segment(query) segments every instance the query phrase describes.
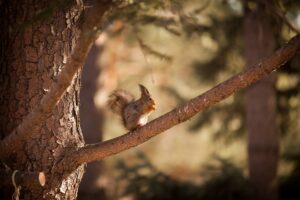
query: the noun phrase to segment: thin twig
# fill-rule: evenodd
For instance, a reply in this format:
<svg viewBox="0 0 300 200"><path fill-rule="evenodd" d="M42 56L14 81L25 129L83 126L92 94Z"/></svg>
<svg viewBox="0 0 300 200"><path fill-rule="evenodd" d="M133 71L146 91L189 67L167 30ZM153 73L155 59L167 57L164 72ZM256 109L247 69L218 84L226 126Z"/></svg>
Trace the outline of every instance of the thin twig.
<svg viewBox="0 0 300 200"><path fill-rule="evenodd" d="M266 8L268 9L274 14L280 18L283 22L284 23L293 31L298 34L300 34L300 30L295 27L290 21L285 14L285 12L279 2L280 1L272 1L272 4L270 1L266 0L264 0L263 3L264 3Z"/></svg>

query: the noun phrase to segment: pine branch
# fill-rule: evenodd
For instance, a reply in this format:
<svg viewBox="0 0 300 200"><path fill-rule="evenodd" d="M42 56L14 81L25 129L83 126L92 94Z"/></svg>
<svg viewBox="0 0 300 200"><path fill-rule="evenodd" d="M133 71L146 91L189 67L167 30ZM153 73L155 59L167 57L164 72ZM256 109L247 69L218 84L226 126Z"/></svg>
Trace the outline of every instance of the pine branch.
<svg viewBox="0 0 300 200"><path fill-rule="evenodd" d="M143 143L147 141L151 138L189 119L198 113L208 108L231 95L239 90L244 88L264 78L284 64L293 57L300 48L300 35L297 35L281 48L272 55L254 66L246 69L214 87L203 94L194 98L179 106L169 112L138 129L113 139L100 143L87 145L65 158L61 164L73 163L77 167L82 164L93 161L102 159L109 156L113 155Z"/></svg>
<svg viewBox="0 0 300 200"><path fill-rule="evenodd" d="M156 56L156 57L166 61L171 62L173 58L170 56L163 53L157 51L152 48L148 45L144 43L142 39L137 35L139 34L136 34L136 37L140 46L142 51L146 53L144 54L148 54L151 55Z"/></svg>

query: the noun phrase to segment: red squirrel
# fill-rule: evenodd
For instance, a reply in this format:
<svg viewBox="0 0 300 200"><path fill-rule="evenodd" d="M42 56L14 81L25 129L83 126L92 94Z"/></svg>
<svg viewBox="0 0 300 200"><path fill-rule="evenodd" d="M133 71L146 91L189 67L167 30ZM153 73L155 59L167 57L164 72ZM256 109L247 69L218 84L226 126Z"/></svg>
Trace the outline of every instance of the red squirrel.
<svg viewBox="0 0 300 200"><path fill-rule="evenodd" d="M120 89L114 91L110 96L108 103L108 105L111 111L120 116L122 119L123 124L125 128L131 131L146 124L148 120L148 115L155 110L155 103L146 87L140 84L139 84L141 95L141 96L138 100L134 100L134 96L130 93L124 90Z"/></svg>

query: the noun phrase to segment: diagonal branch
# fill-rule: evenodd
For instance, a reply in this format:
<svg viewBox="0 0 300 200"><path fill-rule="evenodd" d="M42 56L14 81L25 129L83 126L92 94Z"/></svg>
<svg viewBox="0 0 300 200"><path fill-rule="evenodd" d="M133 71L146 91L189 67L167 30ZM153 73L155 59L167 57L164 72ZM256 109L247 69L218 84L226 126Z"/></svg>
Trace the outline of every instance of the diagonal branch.
<svg viewBox="0 0 300 200"><path fill-rule="evenodd" d="M226 98L237 91L246 87L265 77L273 71L283 65L295 55L300 48L300 35L298 35L293 38L284 46L269 57L254 66L243 71L223 82L214 87L203 94L192 99L160 117L150 122L137 130L107 141L100 143L87 145L67 157L64 162L72 162L79 166L84 163L101 159L118 153L143 143L162 132L170 128L191 118L196 114Z"/></svg>
<svg viewBox="0 0 300 200"><path fill-rule="evenodd" d="M75 74L78 70L83 64L85 60L85 58L90 46L99 34L100 30L101 19L104 13L110 7L112 3L105 3L101 1L94 1L97 2L93 7L87 9L85 18L86 20L83 24L83 28L84 32L82 32L79 39L77 44L72 53L69 57L66 64L58 76L56 82L52 84L52 85L49 91L42 99L39 105L33 109L13 131L6 137L0 142L0 160L4 159L21 148L26 141L31 138L41 133L36 131L45 120L50 116L52 111L67 89L71 83Z"/></svg>

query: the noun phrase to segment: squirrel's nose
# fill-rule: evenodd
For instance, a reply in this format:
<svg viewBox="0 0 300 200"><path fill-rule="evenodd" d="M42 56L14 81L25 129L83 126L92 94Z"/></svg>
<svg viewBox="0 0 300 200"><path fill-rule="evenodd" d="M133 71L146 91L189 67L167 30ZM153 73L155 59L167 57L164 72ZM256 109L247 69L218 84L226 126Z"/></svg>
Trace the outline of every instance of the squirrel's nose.
<svg viewBox="0 0 300 200"><path fill-rule="evenodd" d="M155 106L155 102L152 106L152 109L155 110L156 109Z"/></svg>

